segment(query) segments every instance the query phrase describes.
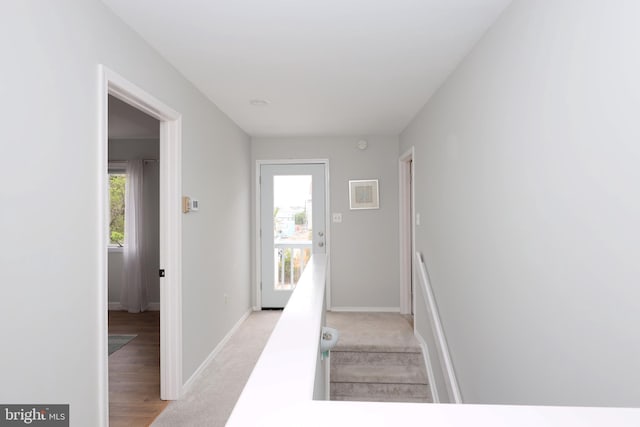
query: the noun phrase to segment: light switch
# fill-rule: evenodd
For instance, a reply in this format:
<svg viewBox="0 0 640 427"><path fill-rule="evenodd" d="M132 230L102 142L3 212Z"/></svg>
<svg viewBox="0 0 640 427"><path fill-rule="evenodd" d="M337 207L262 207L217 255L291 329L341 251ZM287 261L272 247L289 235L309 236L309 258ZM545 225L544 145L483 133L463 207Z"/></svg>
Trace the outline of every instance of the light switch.
<svg viewBox="0 0 640 427"><path fill-rule="evenodd" d="M342 214L340 213L333 213L332 216L332 222L335 223L341 223L342 221Z"/></svg>
<svg viewBox="0 0 640 427"><path fill-rule="evenodd" d="M420 217L420 213L416 213L416 225L419 226L421 221Z"/></svg>

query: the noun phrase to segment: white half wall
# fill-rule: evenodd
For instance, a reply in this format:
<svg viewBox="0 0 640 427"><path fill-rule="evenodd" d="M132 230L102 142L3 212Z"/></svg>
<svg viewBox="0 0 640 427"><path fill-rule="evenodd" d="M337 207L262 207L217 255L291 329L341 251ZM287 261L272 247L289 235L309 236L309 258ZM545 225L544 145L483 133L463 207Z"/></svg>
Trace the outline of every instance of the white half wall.
<svg viewBox="0 0 640 427"><path fill-rule="evenodd" d="M640 50L639 1L545 1L523 0L514 2L402 134L400 153L415 145L416 210L422 217L416 232L416 249L425 255L461 390L466 403L608 406L640 406L640 370L639 307L640 177Z"/></svg>
<svg viewBox="0 0 640 427"><path fill-rule="evenodd" d="M332 213L342 213L342 223L332 223L329 217L327 225L330 230L331 308L350 307L399 307L398 204L398 138L390 136L367 137L368 147L365 151L357 148L358 137L259 138L252 138L252 161L275 159L329 159L330 171L330 208ZM370 210L349 210L348 181L355 179L379 179L380 209Z"/></svg>
<svg viewBox="0 0 640 427"><path fill-rule="evenodd" d="M99 63L112 70L182 114L183 192L201 199L200 212L183 216L183 378L189 378L249 307L250 263L250 138L98 0L37 1L3 2L0 18L0 47L4 59L0 73L5 84L0 85L0 116L2 120L2 151L6 159L0 173L4 185L0 191L2 209L0 227L3 243L0 253L2 292L0 299L0 334L16 343L0 352L0 403L69 403L72 426L103 426L105 411L99 349L100 312L107 307L97 304L103 289L98 289L100 256L104 243L100 238L98 187L105 183L99 159Z"/></svg>

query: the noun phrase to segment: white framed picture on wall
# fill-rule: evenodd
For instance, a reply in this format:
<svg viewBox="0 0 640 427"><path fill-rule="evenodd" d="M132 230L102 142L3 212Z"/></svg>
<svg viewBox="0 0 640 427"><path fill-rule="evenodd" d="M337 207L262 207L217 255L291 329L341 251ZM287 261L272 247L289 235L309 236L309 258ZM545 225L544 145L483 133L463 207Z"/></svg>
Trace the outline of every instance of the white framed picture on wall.
<svg viewBox="0 0 640 427"><path fill-rule="evenodd" d="M349 180L349 192L350 208L351 210L364 209L379 209L379 200L378 179L372 179L370 180Z"/></svg>

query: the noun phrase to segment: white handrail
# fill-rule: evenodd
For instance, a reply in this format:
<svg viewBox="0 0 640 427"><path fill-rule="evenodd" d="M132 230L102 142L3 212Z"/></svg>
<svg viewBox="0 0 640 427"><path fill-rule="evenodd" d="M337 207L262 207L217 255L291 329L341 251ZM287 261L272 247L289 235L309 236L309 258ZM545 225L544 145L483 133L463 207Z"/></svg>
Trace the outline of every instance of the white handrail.
<svg viewBox="0 0 640 427"><path fill-rule="evenodd" d="M325 376L321 371L326 369L326 361L320 360L320 344L325 308L326 254L314 254L310 260L286 306L235 406L227 425L232 426L258 425L261 418L274 409L282 407L284 403L294 406L317 398L323 398L326 394Z"/></svg>
<svg viewBox="0 0 640 427"><path fill-rule="evenodd" d="M421 281L423 285L423 293L426 305L431 315L431 322L432 326L438 346L440 357L444 365L452 396L455 403L462 403L462 400L455 373L449 352L448 346L439 315L434 295L432 290L428 273L422 255L416 251L416 258L420 273Z"/></svg>

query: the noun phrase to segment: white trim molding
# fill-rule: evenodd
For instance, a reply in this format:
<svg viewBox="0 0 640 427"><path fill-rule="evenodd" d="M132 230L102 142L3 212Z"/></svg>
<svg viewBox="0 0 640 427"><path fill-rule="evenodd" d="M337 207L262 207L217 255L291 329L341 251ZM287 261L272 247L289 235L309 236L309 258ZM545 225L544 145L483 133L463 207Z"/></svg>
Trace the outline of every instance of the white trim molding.
<svg viewBox="0 0 640 427"><path fill-rule="evenodd" d="M98 145L97 153L96 192L98 196L97 241L99 245L97 252L97 274L98 298L96 310L97 314L97 333L99 337L97 349L98 353L97 357L98 399L98 412L97 416L103 426L108 426L109 412L108 386L109 382L108 363L108 252L109 232L108 227L109 215L108 150L108 83L103 66L98 66L98 91L97 95L98 103L98 133L97 137Z"/></svg>
<svg viewBox="0 0 640 427"><path fill-rule="evenodd" d="M227 343L237 331L245 320L249 317L254 310L250 309L245 313L241 317L231 329L216 346L205 360L201 364L185 383L182 389L183 395L189 391L197 379L222 350Z"/></svg>
<svg viewBox="0 0 640 427"><path fill-rule="evenodd" d="M412 287L414 272L412 260L415 249L415 195L414 190L415 150L412 146L408 151L401 155L399 159L399 245L400 271L400 312L403 314L411 314L416 309L413 305L413 292Z"/></svg>
<svg viewBox="0 0 640 427"><path fill-rule="evenodd" d="M182 274L182 212L181 201L182 183L181 118L171 121L161 121L160 128L160 194L160 264L166 275L160 279L161 329L160 353L161 385L161 400L177 400L182 394Z"/></svg>
<svg viewBox="0 0 640 427"><path fill-rule="evenodd" d="M99 373L100 401L99 416L104 425L108 425L108 361L106 348L108 331L107 312L108 306L107 253L108 229L107 225L108 207L108 95L113 96L160 121L160 264L166 275L160 279L160 309L161 313L160 330L160 364L161 400L174 400L180 398L182 387L182 226L181 206L182 148L181 114L172 109L147 92L103 65L98 65L98 72L98 114L98 154L96 174L101 216L99 220L98 276L98 318L99 322L98 333L100 337Z"/></svg>

